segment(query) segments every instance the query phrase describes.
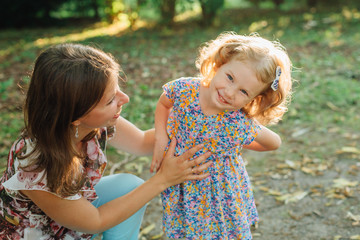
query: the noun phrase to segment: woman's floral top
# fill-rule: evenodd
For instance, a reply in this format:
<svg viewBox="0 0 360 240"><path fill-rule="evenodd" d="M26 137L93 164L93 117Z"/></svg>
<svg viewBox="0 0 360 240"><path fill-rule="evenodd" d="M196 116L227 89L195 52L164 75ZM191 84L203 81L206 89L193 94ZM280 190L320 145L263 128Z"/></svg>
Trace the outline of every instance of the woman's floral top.
<svg viewBox="0 0 360 240"><path fill-rule="evenodd" d="M30 200L19 192L22 190L39 190L51 192L47 185L46 174L44 171L38 172L25 172L19 167L26 165L30 159L18 160L18 154L31 152L33 148L33 144L29 139L19 138L13 145L9 154L7 167L0 181L0 239L9 239L13 240L24 239L54 240L63 239L69 240L76 239L90 239L93 235L73 231L60 225L51 219L39 208ZM114 127L100 129L100 137L95 137L86 143L87 157L83 167L86 172L85 183L78 194L64 198L70 200L76 200L84 196L90 203L97 198L94 187L99 181L104 171L106 164L106 158L103 152L106 146L106 141L112 136Z"/></svg>
<svg viewBox="0 0 360 240"><path fill-rule="evenodd" d="M163 86L166 95L174 104L168 120L167 130L170 138L175 136L177 140L176 155L180 155L192 147L201 143L205 143L205 150L198 152L195 157L207 151L211 151L213 155L208 159L213 161L213 165L206 170L210 172L210 176L203 180L189 181L169 188L162 193L163 211L163 223L166 234L168 238L205 239L209 240L218 239L252 239L250 227L257 222L258 216L248 175L243 161L240 155L240 151L243 145L249 144L254 140L259 127L240 110L234 111L227 111L214 115L207 116L203 114L200 105L199 98L200 80L192 78L182 78L168 83Z"/></svg>

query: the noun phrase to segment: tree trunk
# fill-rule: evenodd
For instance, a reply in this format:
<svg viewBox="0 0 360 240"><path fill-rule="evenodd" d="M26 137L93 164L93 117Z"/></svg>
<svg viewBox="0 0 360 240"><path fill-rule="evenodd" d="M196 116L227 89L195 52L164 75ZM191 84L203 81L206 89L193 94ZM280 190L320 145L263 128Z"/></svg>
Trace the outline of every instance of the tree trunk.
<svg viewBox="0 0 360 240"><path fill-rule="evenodd" d="M210 26L213 22L216 16L217 11L224 5L224 0L200 0L200 2L202 10L202 23L206 26Z"/></svg>
<svg viewBox="0 0 360 240"><path fill-rule="evenodd" d="M160 10L161 12L162 23L166 25L166 26L170 26L173 24L174 20L175 12L176 0L161 0Z"/></svg>
<svg viewBox="0 0 360 240"><path fill-rule="evenodd" d="M273 0L274 5L275 3L276 8L279 8L280 6L284 1L285 0Z"/></svg>
<svg viewBox="0 0 360 240"><path fill-rule="evenodd" d="M97 0L91 0L91 4L93 11L94 9L95 14L94 18L97 20L101 19L100 18L99 11L98 7Z"/></svg>
<svg viewBox="0 0 360 240"><path fill-rule="evenodd" d="M312 8L317 6L317 2L319 1L315 0L307 0L307 4L308 8Z"/></svg>

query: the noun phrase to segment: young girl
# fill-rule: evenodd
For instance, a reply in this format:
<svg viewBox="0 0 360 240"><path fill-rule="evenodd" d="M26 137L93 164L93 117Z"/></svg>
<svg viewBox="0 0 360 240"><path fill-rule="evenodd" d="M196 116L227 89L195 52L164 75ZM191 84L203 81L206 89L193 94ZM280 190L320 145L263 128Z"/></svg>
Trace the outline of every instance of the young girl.
<svg viewBox="0 0 360 240"><path fill-rule="evenodd" d="M232 33L223 33L216 39L207 43L201 50L196 64L201 74L201 78L182 78L165 84L156 109L155 122L155 137L156 141L151 170L157 170L164 153L159 149L165 149L169 139L177 138L176 155L181 155L183 152L201 142L205 143L205 150L212 152L213 165L205 172L211 173L208 178L196 181L189 181L169 188L162 193L163 209L163 223L166 234L169 238L204 239L252 239L250 226L257 222L258 216L248 175L240 152L243 147L258 151L276 150L281 144L280 136L260 124L276 123L286 111L286 106L291 90L291 64L286 52L279 43L269 41L255 35L243 36ZM193 169L193 174L200 174L197 169Z"/></svg>
<svg viewBox="0 0 360 240"><path fill-rule="evenodd" d="M137 240L140 226L146 203L169 186L186 180L203 179L209 174L195 176L191 174L191 167L195 167L199 171L205 170L210 164L197 165L205 160L209 153L196 158L195 162L187 160L203 146L197 146L180 157L174 157L174 141L159 172L146 182L131 174L120 174L102 177L106 164L105 149L107 141L115 147L137 155L151 154L154 146L154 129L142 131L120 116L122 105L129 101L128 96L120 90L118 83L120 67L110 55L92 47L76 44L63 44L46 49L36 60L24 107L25 129L19 139L15 141L10 151L7 168L0 180L0 239L32 239L36 240L59 239L91 239L94 233L103 232L103 239L116 239Z"/></svg>

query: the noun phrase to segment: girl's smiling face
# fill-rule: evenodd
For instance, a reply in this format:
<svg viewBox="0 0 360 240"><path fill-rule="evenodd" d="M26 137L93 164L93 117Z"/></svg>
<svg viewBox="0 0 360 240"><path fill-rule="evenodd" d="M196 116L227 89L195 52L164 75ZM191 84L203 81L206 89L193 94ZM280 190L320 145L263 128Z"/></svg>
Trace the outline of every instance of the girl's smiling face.
<svg viewBox="0 0 360 240"><path fill-rule="evenodd" d="M79 119L81 123L78 127L86 128L91 131L96 128L110 126L116 124L116 119L120 116L121 110L123 105L129 102L129 97L125 93L121 91L119 86L117 77L111 77L108 82L108 84L100 101L89 113Z"/></svg>
<svg viewBox="0 0 360 240"><path fill-rule="evenodd" d="M242 108L249 103L265 89L266 85L258 80L254 71L250 64L251 63L235 60L237 59L233 59L224 64L217 70L208 87L209 88L204 88L204 97L202 103L202 107L205 114L216 114L228 110L237 110Z"/></svg>

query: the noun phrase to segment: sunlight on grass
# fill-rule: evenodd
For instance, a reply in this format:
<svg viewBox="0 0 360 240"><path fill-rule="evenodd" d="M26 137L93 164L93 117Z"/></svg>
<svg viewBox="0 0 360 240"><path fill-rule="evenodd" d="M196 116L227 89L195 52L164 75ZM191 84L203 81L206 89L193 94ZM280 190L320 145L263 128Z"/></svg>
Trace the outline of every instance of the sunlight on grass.
<svg viewBox="0 0 360 240"><path fill-rule="evenodd" d="M291 22L291 18L287 16L281 16L283 17L279 17L278 24L279 27L282 28L286 28L290 26Z"/></svg>
<svg viewBox="0 0 360 240"><path fill-rule="evenodd" d="M44 38L39 38L34 41L27 42L23 40L21 40L0 50L0 57L5 59L9 55L14 53L20 50L22 51L26 51L32 48L37 47L42 48L49 45L62 43L67 42L74 42L83 41L87 39L92 38L106 36L113 36L118 35L125 31L129 28L129 21L120 21L109 25L105 25L102 23L97 24L93 28L85 29L77 33L72 33L61 36L56 36ZM145 24L139 21L136 27L139 28Z"/></svg>
<svg viewBox="0 0 360 240"><path fill-rule="evenodd" d="M252 32L257 32L262 29L266 28L268 25L268 21L264 20L261 21L255 22L253 22L249 27L249 31Z"/></svg>
<svg viewBox="0 0 360 240"><path fill-rule="evenodd" d="M193 6L195 7L190 11L186 11L182 13L175 16L174 18L174 22L181 22L186 21L190 19L198 17L201 13L201 9L200 5L196 4L198 5Z"/></svg>
<svg viewBox="0 0 360 240"><path fill-rule="evenodd" d="M61 43L66 42L72 42L83 41L89 38L92 38L102 36L113 36L118 34L126 30L129 26L130 25L126 22L119 22L113 24L93 29L84 30L84 31L77 33L73 33L66 35L62 36L58 36L47 38L42 38L38 39L34 42L34 46L39 47L43 47L49 45Z"/></svg>
<svg viewBox="0 0 360 240"><path fill-rule="evenodd" d="M360 18L360 12L356 9L349 9L348 7L344 7L342 10L342 15L348 20L356 19L359 20Z"/></svg>

